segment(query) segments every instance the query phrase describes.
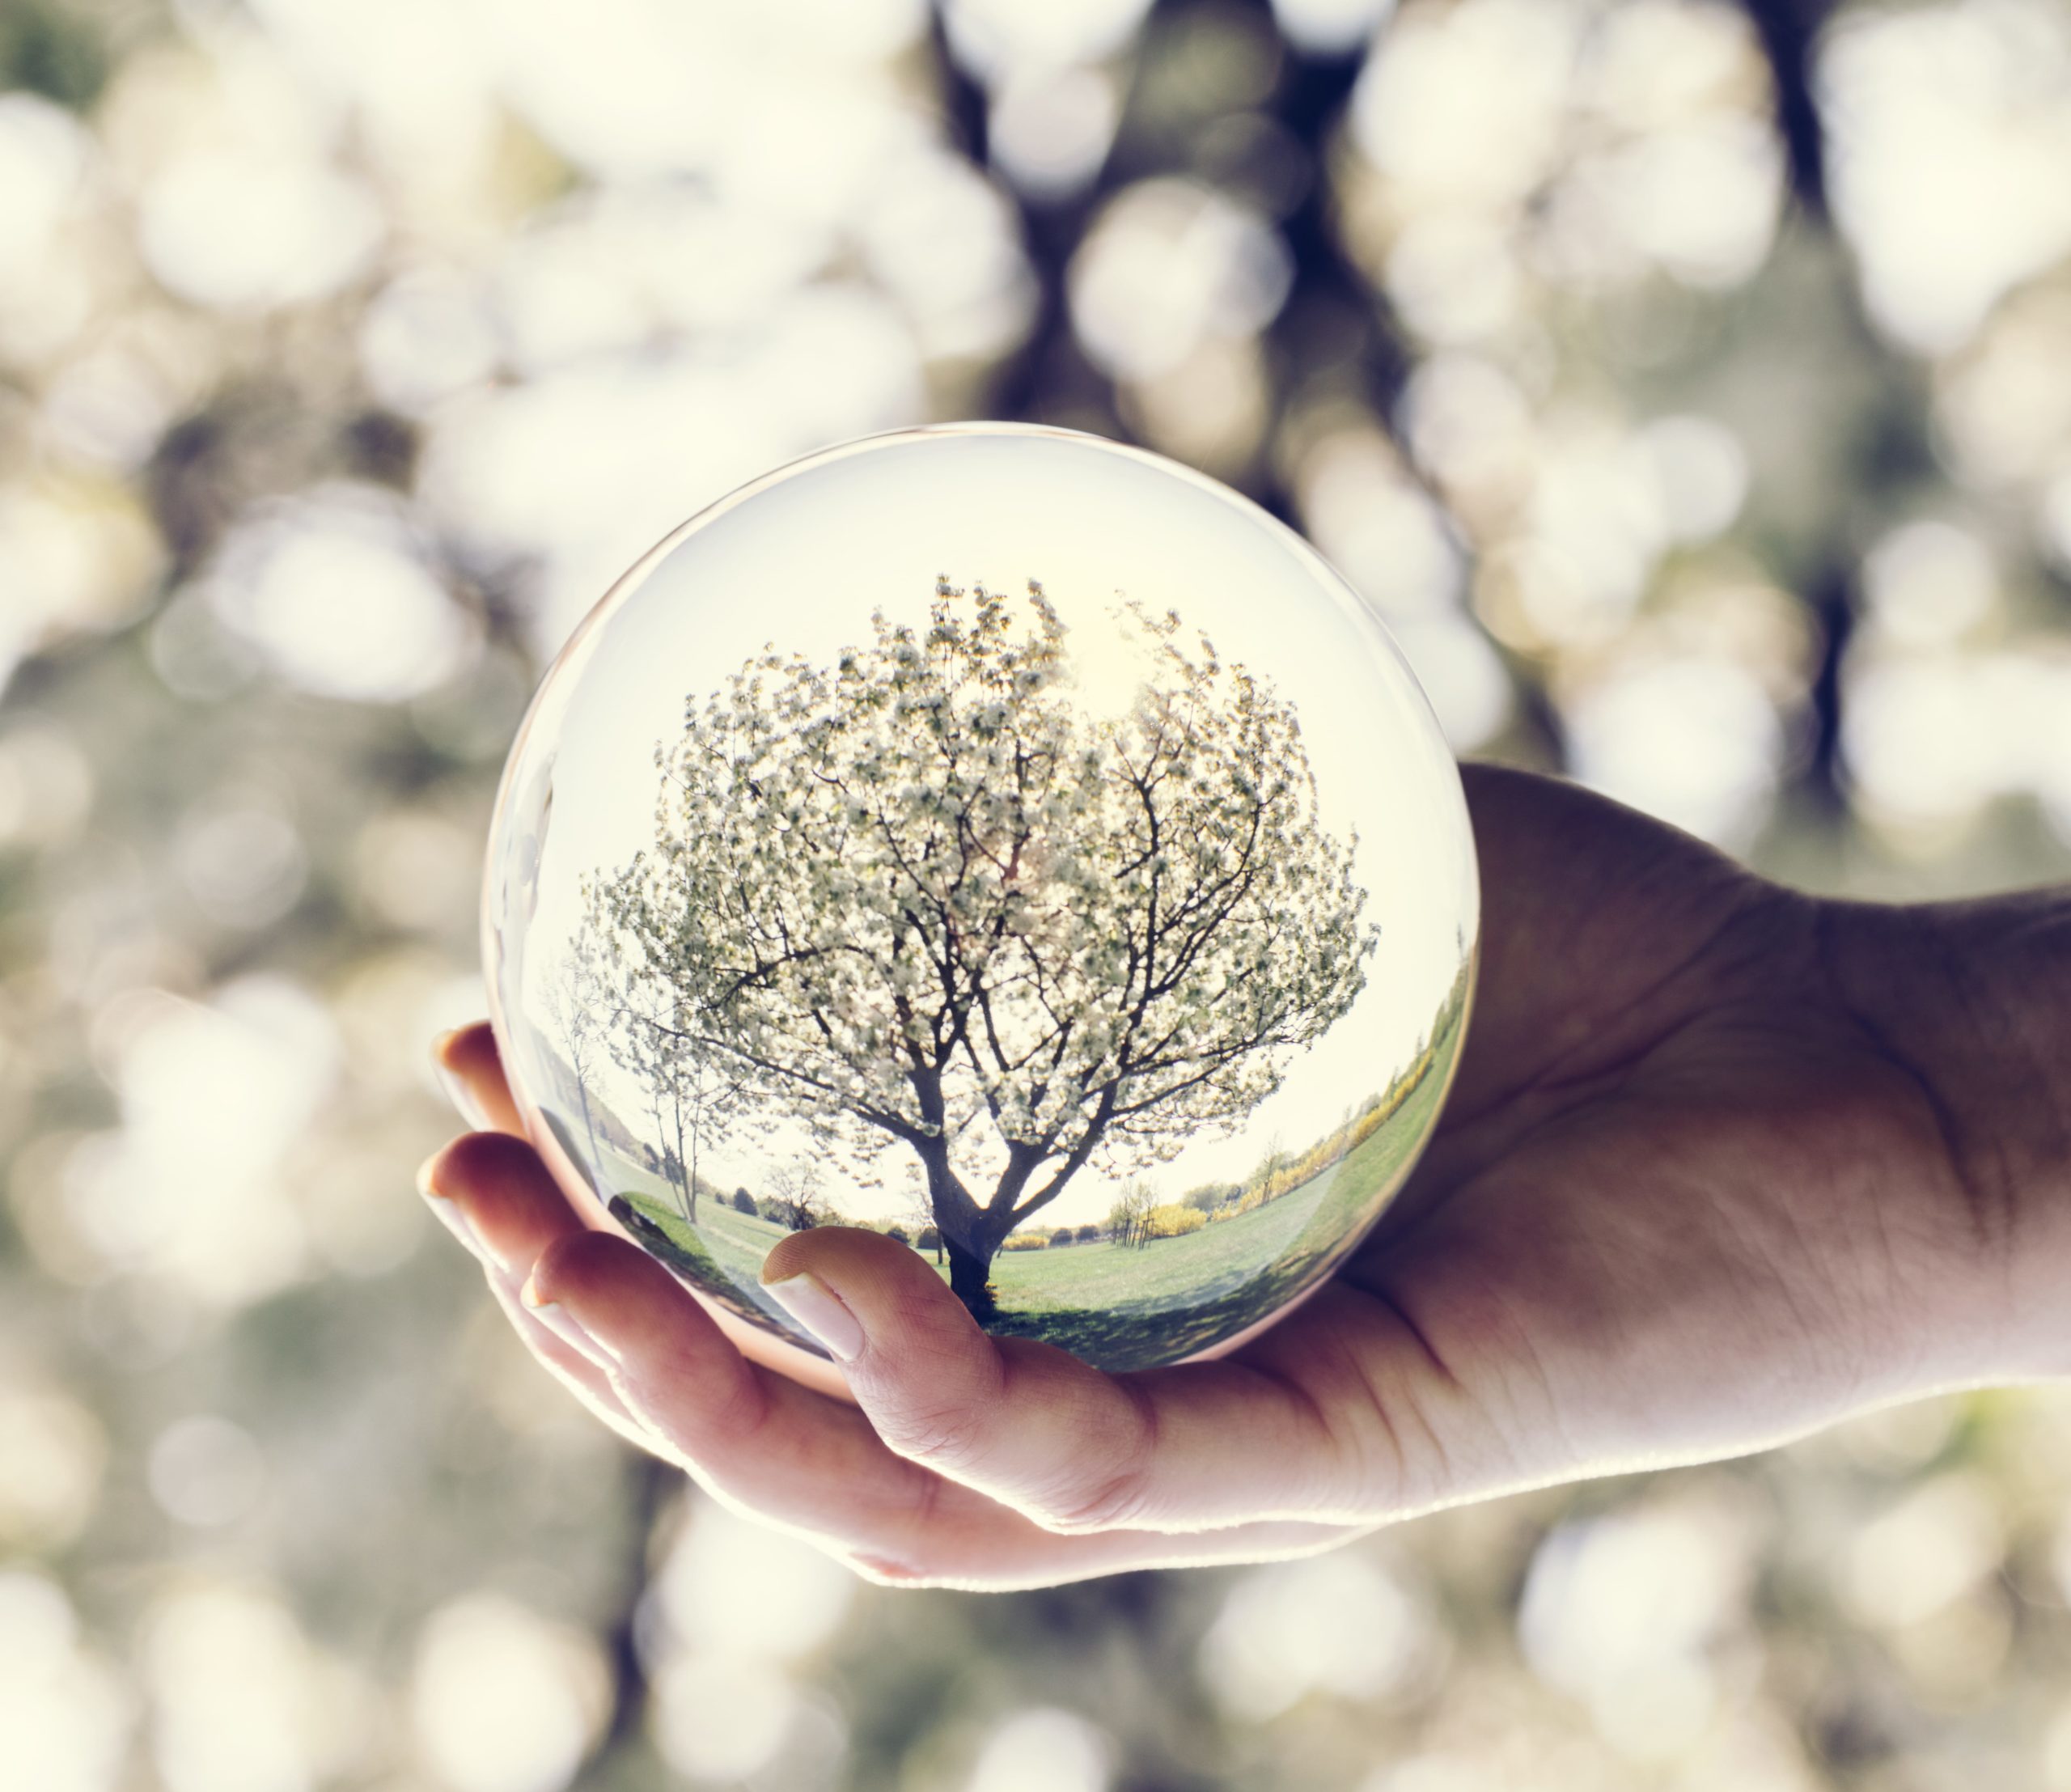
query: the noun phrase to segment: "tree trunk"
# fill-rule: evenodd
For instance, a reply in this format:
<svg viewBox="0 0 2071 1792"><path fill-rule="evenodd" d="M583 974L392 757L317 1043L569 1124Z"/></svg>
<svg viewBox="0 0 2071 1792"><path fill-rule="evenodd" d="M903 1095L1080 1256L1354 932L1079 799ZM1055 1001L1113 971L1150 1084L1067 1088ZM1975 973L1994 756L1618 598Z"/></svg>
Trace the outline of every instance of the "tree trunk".
<svg viewBox="0 0 2071 1792"><path fill-rule="evenodd" d="M672 1157L668 1144L669 1128L661 1087L657 1083L650 1092L650 1111L655 1125L655 1136L659 1142L655 1152L659 1174L671 1193L676 1195L676 1209L687 1219L692 1218L680 1181L683 1167L680 1138Z"/></svg>
<svg viewBox="0 0 2071 1792"><path fill-rule="evenodd" d="M993 1254L989 1250L981 1255L949 1234L938 1230L948 1253L951 1288L978 1322L984 1324L996 1317L998 1311L989 1289L989 1272Z"/></svg>
<svg viewBox="0 0 2071 1792"><path fill-rule="evenodd" d="M601 1182L603 1168L586 1081L578 1071L577 1083L585 1130L591 1148L591 1175Z"/></svg>
<svg viewBox="0 0 2071 1792"><path fill-rule="evenodd" d="M684 1154L684 1132L683 1117L683 1104L680 1091L676 1097L674 1108L679 1163L685 1170L687 1218L693 1226L697 1219L697 1183L698 1128L694 1121L690 1132L690 1148L687 1159Z"/></svg>
<svg viewBox="0 0 2071 1792"><path fill-rule="evenodd" d="M988 1286L988 1271L1004 1231L994 1231L995 1220L978 1206L951 1166L946 1141L939 1135L913 1142L926 1172L930 1209L934 1215L940 1248L948 1252L951 1290L982 1324L998 1311Z"/></svg>

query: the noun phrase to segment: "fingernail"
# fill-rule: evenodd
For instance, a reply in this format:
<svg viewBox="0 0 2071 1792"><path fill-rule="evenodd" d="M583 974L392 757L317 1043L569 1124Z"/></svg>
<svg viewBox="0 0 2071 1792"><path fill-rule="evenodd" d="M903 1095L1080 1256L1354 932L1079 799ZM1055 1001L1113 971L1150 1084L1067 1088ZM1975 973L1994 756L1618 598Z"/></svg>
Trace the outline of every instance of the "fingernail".
<svg viewBox="0 0 2071 1792"><path fill-rule="evenodd" d="M420 1191L428 1207L440 1222L472 1255L485 1262L489 1260L488 1253L463 1209L449 1198L430 1191L420 1184Z"/></svg>
<svg viewBox="0 0 2071 1792"><path fill-rule="evenodd" d="M863 1328L851 1311L818 1278L807 1272L764 1285L766 1291L812 1336L840 1361L853 1361L861 1354L865 1341Z"/></svg>
<svg viewBox="0 0 2071 1792"><path fill-rule="evenodd" d="M563 1341L580 1351L602 1366L615 1365L617 1358L561 1303L545 1298L529 1276L519 1293L522 1305Z"/></svg>
<svg viewBox="0 0 2071 1792"><path fill-rule="evenodd" d="M431 1055L436 1076L448 1099L472 1130L485 1130L485 1121L465 1082L446 1063L445 1048L460 1030L456 1029L442 1034L433 1044Z"/></svg>

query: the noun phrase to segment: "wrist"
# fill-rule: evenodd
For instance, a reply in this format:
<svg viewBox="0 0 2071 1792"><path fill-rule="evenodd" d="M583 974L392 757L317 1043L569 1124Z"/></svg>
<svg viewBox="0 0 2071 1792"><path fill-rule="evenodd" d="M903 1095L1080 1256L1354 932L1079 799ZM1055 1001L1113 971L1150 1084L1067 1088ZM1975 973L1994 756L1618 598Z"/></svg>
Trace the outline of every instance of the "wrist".
<svg viewBox="0 0 2071 1792"><path fill-rule="evenodd" d="M1831 900L1820 904L1825 963L1836 997L1891 1066L1904 1117L1921 1146L1914 1165L1933 1239L1946 1242L1943 1260L1929 1266L1927 1308L1899 1318L1933 1330L1922 1368L1931 1385L1975 1385L2071 1375L2071 890L2058 888L1961 902L1901 907Z"/></svg>

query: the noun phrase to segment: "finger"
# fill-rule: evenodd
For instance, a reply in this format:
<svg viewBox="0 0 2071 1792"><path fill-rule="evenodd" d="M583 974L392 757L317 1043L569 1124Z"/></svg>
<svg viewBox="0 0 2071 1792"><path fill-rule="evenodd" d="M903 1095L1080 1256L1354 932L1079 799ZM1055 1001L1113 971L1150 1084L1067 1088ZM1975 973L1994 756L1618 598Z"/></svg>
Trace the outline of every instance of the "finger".
<svg viewBox="0 0 2071 1792"><path fill-rule="evenodd" d="M502 1133L475 1133L458 1139L427 1162L419 1176L420 1190L435 1214L480 1261L489 1290L522 1340L543 1364L591 1409L629 1440L650 1450L655 1444L642 1423L627 1410L608 1379L584 1353L525 1306L519 1296L536 1258L548 1243L580 1225L531 1149Z"/></svg>
<svg viewBox="0 0 2071 1792"><path fill-rule="evenodd" d="M630 1444L654 1455L667 1454L663 1444L645 1421L627 1408L608 1376L585 1352L557 1334L523 1303L520 1287L510 1285L510 1278L489 1270L488 1279L492 1293L523 1343L541 1364L593 1413Z"/></svg>
<svg viewBox="0 0 2071 1792"><path fill-rule="evenodd" d="M525 1130L504 1074L493 1032L485 1020L443 1034L433 1046L433 1063L450 1099L471 1128L522 1135Z"/></svg>
<svg viewBox="0 0 2071 1792"><path fill-rule="evenodd" d="M1109 1376L1047 1343L988 1336L922 1258L867 1230L828 1226L790 1235L772 1249L761 1272L765 1286L841 1360L851 1388L879 1435L899 1455L1028 1515L1048 1529L1071 1535L1123 1527L1184 1531L1269 1518L1336 1523L1371 1519L1372 1476L1328 1421L1333 1405L1290 1367L1323 1377L1354 1370L1321 1351L1310 1364L1284 1366L1264 1356Z"/></svg>
<svg viewBox="0 0 2071 1792"><path fill-rule="evenodd" d="M464 1133L432 1156L420 1171L420 1188L442 1221L487 1265L523 1281L540 1253L557 1239L585 1229L536 1151L525 1140L498 1130Z"/></svg>
<svg viewBox="0 0 2071 1792"><path fill-rule="evenodd" d="M563 1239L536 1262L524 1299L569 1335L582 1336L629 1409L642 1416L683 1466L718 1495L767 1520L828 1538L894 1567L957 1553L943 1544L972 1522L996 1523L984 1501L888 1451L858 1410L747 1360L677 1280L647 1254L610 1235L595 1233Z"/></svg>
<svg viewBox="0 0 2071 1792"><path fill-rule="evenodd" d="M666 1442L663 1450L723 1503L752 1518L805 1536L870 1578L889 1583L997 1590L1049 1585L1133 1568L1303 1553L1344 1540L1347 1529L1305 1524L1256 1527L1189 1540L1118 1531L1099 1536L1065 1537L889 1451L858 1411L745 1359L679 1282L646 1253L609 1235L591 1233L553 1245L536 1264L525 1299L582 1334L626 1408Z"/></svg>
<svg viewBox="0 0 2071 1792"><path fill-rule="evenodd" d="M483 1262L497 1297L548 1367L587 1398L617 1409L641 1434L639 1440L765 1515L826 1530L853 1514L861 1467L851 1459L864 1445L903 1485L879 1492L908 1513L925 1515L932 1499L921 1473L883 1450L855 1410L752 1367L680 1283L644 1252L583 1227L536 1152L522 1140L485 1132L458 1138L427 1163L421 1179L428 1201ZM740 1422L736 1411L760 1402L764 1379L774 1387L781 1409L826 1405L836 1420L832 1438L809 1438L798 1423L777 1428L794 1446L784 1457L756 1460L756 1427ZM902 1546L896 1526L879 1522L866 1534ZM709 1469L707 1458L722 1455L726 1475ZM576 1252L586 1242L604 1251Z"/></svg>

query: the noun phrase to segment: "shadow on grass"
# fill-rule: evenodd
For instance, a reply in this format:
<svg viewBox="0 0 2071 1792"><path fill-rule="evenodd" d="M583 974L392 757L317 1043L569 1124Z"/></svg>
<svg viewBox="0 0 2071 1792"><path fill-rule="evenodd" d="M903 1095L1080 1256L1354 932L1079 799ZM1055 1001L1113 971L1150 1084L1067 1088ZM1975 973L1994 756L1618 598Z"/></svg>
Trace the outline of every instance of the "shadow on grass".
<svg viewBox="0 0 2071 1792"><path fill-rule="evenodd" d="M667 1229L629 1196L621 1193L611 1198L608 1208L612 1218L643 1248L702 1294L742 1318L767 1326L773 1317L769 1310L738 1294L735 1281L688 1226L680 1222L674 1230Z"/></svg>
<svg viewBox="0 0 2071 1792"><path fill-rule="evenodd" d="M674 1270L699 1282L725 1286L724 1273L695 1234L686 1228L674 1235L637 1205L631 1197L622 1193L612 1197L608 1206L612 1217L627 1230L642 1247Z"/></svg>
<svg viewBox="0 0 2071 1792"><path fill-rule="evenodd" d="M1159 1366L1208 1347L1274 1314L1310 1284L1316 1266L1343 1239L1334 1235L1312 1249L1285 1258L1226 1294L1187 1304L1147 1310L1121 1305L1106 1309L1054 1308L1039 1312L1002 1312L987 1328L997 1336L1023 1337L1057 1345L1101 1370L1112 1373Z"/></svg>

